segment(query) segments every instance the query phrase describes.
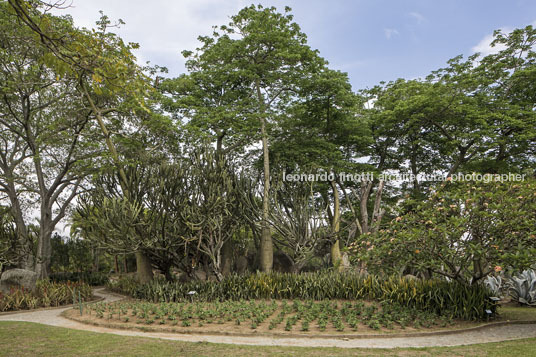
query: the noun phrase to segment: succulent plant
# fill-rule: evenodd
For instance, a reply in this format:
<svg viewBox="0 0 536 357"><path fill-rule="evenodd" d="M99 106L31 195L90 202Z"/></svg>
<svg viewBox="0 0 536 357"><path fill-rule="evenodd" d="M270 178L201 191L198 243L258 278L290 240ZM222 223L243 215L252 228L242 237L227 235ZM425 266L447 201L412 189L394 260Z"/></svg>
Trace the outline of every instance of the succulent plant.
<svg viewBox="0 0 536 357"><path fill-rule="evenodd" d="M484 282L484 286L485 286L492 292L494 296L502 298L503 297L502 290L504 288L503 284L503 280L502 276L498 275L496 276L492 276L490 275L485 278Z"/></svg>
<svg viewBox="0 0 536 357"><path fill-rule="evenodd" d="M520 274L511 278L507 283L509 293L513 300L521 304L532 306L536 306L536 271L531 269L524 271Z"/></svg>

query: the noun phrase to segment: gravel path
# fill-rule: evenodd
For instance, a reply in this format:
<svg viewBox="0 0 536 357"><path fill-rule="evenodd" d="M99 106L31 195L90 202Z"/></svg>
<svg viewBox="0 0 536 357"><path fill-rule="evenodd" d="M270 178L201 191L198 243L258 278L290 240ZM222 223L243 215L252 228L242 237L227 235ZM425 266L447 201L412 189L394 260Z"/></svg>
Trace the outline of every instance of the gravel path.
<svg viewBox="0 0 536 357"><path fill-rule="evenodd" d="M135 336L194 342L203 342L254 345L288 346L307 347L377 348L452 346L504 341L523 338L536 337L536 324L515 324L504 326L494 326L479 330L441 335L414 337L367 338L352 339L336 338L292 338L257 336L253 337L227 336L218 336L137 331L133 330L119 330L83 324L61 317L61 313L71 307L58 309L24 312L0 316L0 321L23 321L100 333L109 333L126 336ZM116 301L122 299L116 295L109 294L98 288L93 294L103 298L108 302Z"/></svg>

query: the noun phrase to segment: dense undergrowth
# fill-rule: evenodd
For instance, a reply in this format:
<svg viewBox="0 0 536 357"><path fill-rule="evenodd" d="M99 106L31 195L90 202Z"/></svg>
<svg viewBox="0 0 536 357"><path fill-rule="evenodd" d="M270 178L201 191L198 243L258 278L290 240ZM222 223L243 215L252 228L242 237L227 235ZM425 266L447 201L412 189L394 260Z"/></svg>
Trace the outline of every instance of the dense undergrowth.
<svg viewBox="0 0 536 357"><path fill-rule="evenodd" d="M102 272L57 272L50 275L50 280L58 283L70 281L73 282L84 282L91 286L99 286L104 285L108 283L108 275Z"/></svg>

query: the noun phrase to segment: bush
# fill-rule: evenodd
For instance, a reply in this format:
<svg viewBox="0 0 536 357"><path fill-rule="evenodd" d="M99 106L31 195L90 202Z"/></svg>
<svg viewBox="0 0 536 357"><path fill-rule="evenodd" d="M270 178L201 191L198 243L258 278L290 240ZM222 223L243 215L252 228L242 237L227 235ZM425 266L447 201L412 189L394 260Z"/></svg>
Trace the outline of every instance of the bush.
<svg viewBox="0 0 536 357"><path fill-rule="evenodd" d="M137 290L141 285L137 282L135 278L131 276L127 276L125 277L120 277L118 280L114 281L109 280L106 286L108 290L118 293L130 296L135 296Z"/></svg>
<svg viewBox="0 0 536 357"><path fill-rule="evenodd" d="M80 291L80 297L85 301L89 300L92 296L92 289L88 284L79 282L75 283L70 282L62 283L56 283L43 280L37 282L35 291L33 292L23 288L12 288L8 294L4 294L0 293L0 312L6 311L32 309L39 307L47 307L65 305L73 302L73 295L78 299L78 294Z"/></svg>
<svg viewBox="0 0 536 357"><path fill-rule="evenodd" d="M50 275L50 280L54 282L84 282L91 286L97 286L106 285L109 279L107 274L100 272L58 272Z"/></svg>
<svg viewBox="0 0 536 357"><path fill-rule="evenodd" d="M407 307L468 320L482 319L487 317L485 310L496 311L496 305L490 301L491 291L480 285L470 286L439 280L412 280L394 277L380 279L372 275L367 277L352 273L316 272L299 274L275 273L266 274L262 273L241 276L235 275L226 278L219 283L211 281L196 281L187 283L169 282L162 280L156 280L144 285L139 285L132 279L123 279L110 285L111 290L129 295L135 298L156 302L171 302L190 301L189 291L195 291L194 300L209 301L268 299L310 299L314 300L335 299L343 299L348 300L365 299L401 305Z"/></svg>
<svg viewBox="0 0 536 357"><path fill-rule="evenodd" d="M520 270L528 268L533 263L536 252L536 182L532 179L522 183L502 182L448 182L436 191L431 192L426 202L406 201L406 213L394 219L387 227L376 234L360 236L351 248L357 259L365 262L369 272L380 274L387 274L404 270L442 276L468 284L477 285L490 274L507 266Z"/></svg>

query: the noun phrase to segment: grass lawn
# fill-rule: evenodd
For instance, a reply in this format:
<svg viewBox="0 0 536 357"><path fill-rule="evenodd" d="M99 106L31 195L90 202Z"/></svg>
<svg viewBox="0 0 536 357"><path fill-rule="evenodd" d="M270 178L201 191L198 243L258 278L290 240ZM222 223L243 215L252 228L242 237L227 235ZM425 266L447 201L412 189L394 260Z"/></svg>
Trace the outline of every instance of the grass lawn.
<svg viewBox="0 0 536 357"><path fill-rule="evenodd" d="M500 307L499 312L501 321L507 320L514 321L523 321L525 320L536 321L536 308L532 307L520 306L513 304L508 304Z"/></svg>
<svg viewBox="0 0 536 357"><path fill-rule="evenodd" d="M536 339L527 339L515 341L456 347L423 348L417 349L348 349L326 348L270 347L262 347L219 344L179 342L137 337L128 337L80 331L23 322L0 322L0 356L159 356L205 356L209 355L226 356L292 356L296 355L319 356L395 356L399 355L406 356L536 356Z"/></svg>

